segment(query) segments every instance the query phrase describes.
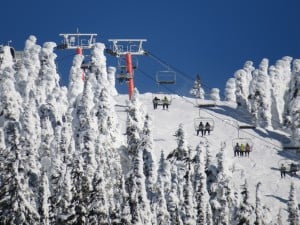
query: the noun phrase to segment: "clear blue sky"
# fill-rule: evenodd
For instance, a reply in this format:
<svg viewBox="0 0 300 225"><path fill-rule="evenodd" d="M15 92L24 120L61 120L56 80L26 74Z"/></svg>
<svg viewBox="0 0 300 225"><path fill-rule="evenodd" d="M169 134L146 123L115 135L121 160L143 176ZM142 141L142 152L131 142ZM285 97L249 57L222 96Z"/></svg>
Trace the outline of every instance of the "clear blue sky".
<svg viewBox="0 0 300 225"><path fill-rule="evenodd" d="M187 94L187 90L192 86L192 80L198 72L204 84L209 88L217 87L223 92L227 79L231 77L236 70L241 68L246 60L252 60L257 67L262 58L269 58L271 64L282 57L287 55L300 59L300 0L201 0L181 1L177 0L169 1L158 0L144 1L133 0L103 1L95 0L75 1L54 0L50 1L36 0L21 1L11 0L1 2L1 21L0 44L12 40L12 46L19 50L24 49L24 43L28 36L32 34L36 36L40 45L47 41L61 42L58 33L75 33L77 28L83 33L98 33L97 41L105 43L108 47L107 39L112 38L147 38L144 48L154 54L182 72L191 79L177 75L178 84L171 89L181 94ZM146 73L155 77L155 72L166 69L149 57L143 56L139 58L139 68ZM157 90L155 83L147 76L139 71L135 71L135 84L141 92ZM65 56L73 52L57 52L59 71L62 77L62 83L66 84L68 78L69 60ZM113 65L116 61L111 57L107 55L108 65ZM118 86L120 91L126 91L126 88Z"/></svg>

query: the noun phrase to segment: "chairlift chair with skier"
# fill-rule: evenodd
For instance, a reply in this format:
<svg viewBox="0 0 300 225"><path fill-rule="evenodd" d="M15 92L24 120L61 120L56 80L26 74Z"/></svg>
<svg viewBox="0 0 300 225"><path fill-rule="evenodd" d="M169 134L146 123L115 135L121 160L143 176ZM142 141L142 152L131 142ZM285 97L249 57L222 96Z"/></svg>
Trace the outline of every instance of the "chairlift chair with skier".
<svg viewBox="0 0 300 225"><path fill-rule="evenodd" d="M214 120L212 118L204 117L197 117L199 118L195 118L194 121L194 128L197 133L198 133L200 123L202 123L204 127L203 126L204 130L205 130L208 123L209 127L209 132L213 131L214 129Z"/></svg>
<svg viewBox="0 0 300 225"><path fill-rule="evenodd" d="M232 140L232 147L234 148L237 144L241 145L242 143L245 147L247 144L250 146L250 150L252 153L253 149L253 141L249 138L236 138Z"/></svg>

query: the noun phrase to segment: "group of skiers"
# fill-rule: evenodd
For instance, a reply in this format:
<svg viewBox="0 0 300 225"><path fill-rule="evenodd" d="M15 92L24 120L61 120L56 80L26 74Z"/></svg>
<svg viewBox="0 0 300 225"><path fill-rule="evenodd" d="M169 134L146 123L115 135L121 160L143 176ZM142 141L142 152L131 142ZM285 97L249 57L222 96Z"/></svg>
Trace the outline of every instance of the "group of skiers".
<svg viewBox="0 0 300 225"><path fill-rule="evenodd" d="M162 105L164 110L167 109L168 109L168 108L170 104L170 102L166 96L163 97L165 98L161 99L163 100L159 99L156 95L153 100L153 108L156 109L157 109L158 104L159 105Z"/></svg>
<svg viewBox="0 0 300 225"><path fill-rule="evenodd" d="M250 145L247 142L246 145L242 143L241 144L237 143L236 144L234 147L234 156L247 156L249 157L251 149Z"/></svg>
<svg viewBox="0 0 300 225"><path fill-rule="evenodd" d="M202 138L205 134L206 136L206 132L209 136L211 130L211 126L207 121L204 127L204 125L203 122L200 122L197 130L197 137L201 131L201 134Z"/></svg>
<svg viewBox="0 0 300 225"><path fill-rule="evenodd" d="M298 169L296 164L292 163L290 165L290 169L289 171L291 176L296 176L296 173ZM282 164L280 169L281 177L281 178L285 178L287 171L287 169L284 164Z"/></svg>

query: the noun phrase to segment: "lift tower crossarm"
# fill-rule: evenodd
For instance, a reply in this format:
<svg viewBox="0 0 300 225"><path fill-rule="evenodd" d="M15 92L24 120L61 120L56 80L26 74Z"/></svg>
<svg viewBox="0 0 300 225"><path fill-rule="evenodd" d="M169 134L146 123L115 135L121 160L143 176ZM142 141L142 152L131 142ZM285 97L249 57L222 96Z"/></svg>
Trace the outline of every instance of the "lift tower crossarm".
<svg viewBox="0 0 300 225"><path fill-rule="evenodd" d="M126 55L126 54L137 55L143 55L147 52L143 50L142 43L148 41L145 39L109 39L108 41L112 43L112 50L111 48L110 52L117 56Z"/></svg>
<svg viewBox="0 0 300 225"><path fill-rule="evenodd" d="M63 34L59 34L59 36L61 36L64 38L63 43L67 49L75 49L79 48L84 49L91 49L93 45L94 43L95 45L95 37L98 35L95 33L65 33Z"/></svg>

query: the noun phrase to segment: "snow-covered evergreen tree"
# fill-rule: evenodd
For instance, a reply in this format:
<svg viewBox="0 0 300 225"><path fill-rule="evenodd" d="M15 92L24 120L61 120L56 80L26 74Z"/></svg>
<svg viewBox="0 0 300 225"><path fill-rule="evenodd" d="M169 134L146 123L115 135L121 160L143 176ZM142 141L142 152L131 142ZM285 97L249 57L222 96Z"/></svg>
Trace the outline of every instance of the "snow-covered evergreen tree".
<svg viewBox="0 0 300 225"><path fill-rule="evenodd" d="M184 223L187 216L184 207L184 195L183 191L184 187L186 171L188 170L186 164L189 160L189 153L188 144L186 138L186 132L183 127L183 124L180 124L178 129L175 134L177 139L177 148L170 153L167 158L172 164L171 171L171 189L170 193L168 197L168 208L170 213L171 219L171 223L175 224L180 223L178 224Z"/></svg>
<svg viewBox="0 0 300 225"><path fill-rule="evenodd" d="M269 224L270 222L269 213L269 209L265 206L263 205L261 197L261 192L260 188L261 186L261 182L258 182L256 186L255 206L255 219L254 224L256 225L260 225Z"/></svg>
<svg viewBox="0 0 300 225"><path fill-rule="evenodd" d="M195 207L195 203L193 197L194 190L193 192L192 177L192 171L193 171L191 167L191 159L188 159L187 165L188 165L185 176L184 177L183 196L184 200L183 205L183 209L184 213L183 220L184 224L191 225L195 225L196 223L195 211L194 209Z"/></svg>
<svg viewBox="0 0 300 225"><path fill-rule="evenodd" d="M270 81L268 73L268 66L269 62L268 59L263 59L260 64L258 69L253 72L253 78L250 85L249 98L250 106L250 110L253 117L255 121L256 125L265 128L272 128L271 115L271 90Z"/></svg>
<svg viewBox="0 0 300 225"><path fill-rule="evenodd" d="M201 83L200 76L201 75L197 74L192 89L190 90L190 94L195 97L200 99L204 99L205 93L204 89L201 87Z"/></svg>
<svg viewBox="0 0 300 225"><path fill-rule="evenodd" d="M207 188L207 183L205 169L205 147L203 142L201 142L196 148L196 154L193 160L194 164L194 185L193 183L194 189L194 195L196 206L195 204L196 212L196 224L199 225L209 224L207 216L207 207L211 208L210 207L209 203L208 205L209 200L209 196Z"/></svg>
<svg viewBox="0 0 300 225"><path fill-rule="evenodd" d="M293 62L292 73L292 77L290 85L290 93L287 98L286 104L285 119L285 126L289 127L291 130L292 135L291 139L293 144L298 145L300 142L300 115L299 111L300 103L300 94L299 96L300 81L299 74L300 76L300 60L296 58Z"/></svg>
<svg viewBox="0 0 300 225"><path fill-rule="evenodd" d="M232 189L231 181L229 176L229 172L226 165L224 155L225 144L222 144L220 152L217 154L218 166L218 173L215 182L211 185L210 190L210 201L212 209L213 217L214 224L231 224L232 220L232 216L236 210L237 202L236 198L233 193Z"/></svg>
<svg viewBox="0 0 300 225"><path fill-rule="evenodd" d="M220 90L217 88L213 88L211 89L210 98L211 100L218 101L220 100L220 93L219 95Z"/></svg>
<svg viewBox="0 0 300 225"><path fill-rule="evenodd" d="M138 96L138 91L136 90L128 107L127 130L128 153L131 163L127 177L126 182L126 188L129 195L129 202L132 219L131 224L149 224L153 219L150 208L150 203L147 194L145 184L146 179L144 173L143 150L144 150L141 136L142 134L143 115L143 111L139 103Z"/></svg>
<svg viewBox="0 0 300 225"><path fill-rule="evenodd" d="M233 78L229 78L227 82L226 81L225 94L225 101L234 102L235 104L236 100L236 93L235 95L236 90L236 86L235 79Z"/></svg>
<svg viewBox="0 0 300 225"><path fill-rule="evenodd" d="M168 161L165 159L163 151L161 151L161 156L159 161L159 165L157 174L157 191L156 196L157 194L155 205L156 203L156 211L155 209L157 220L157 224L160 225L166 224L166 225L170 224L170 215L168 211L166 197L170 190L170 181L171 175L170 173Z"/></svg>
<svg viewBox="0 0 300 225"><path fill-rule="evenodd" d="M110 89L108 89L112 92L110 93L112 96L116 96L118 93L115 87L115 83L116 69L115 67L108 67L107 72L108 80L110 85Z"/></svg>
<svg viewBox="0 0 300 225"><path fill-rule="evenodd" d="M247 109L249 107L248 106L249 86L252 79L252 71L254 70L253 63L252 61L249 61L245 62L243 69L238 70L234 73L234 77L236 81L235 88L236 86L236 101L238 105L239 106L240 106Z"/></svg>
<svg viewBox="0 0 300 225"><path fill-rule="evenodd" d="M36 204L31 204L30 199L31 193L28 185L29 183L28 177L24 174L27 172L25 166L26 162L22 151L19 144L20 138L20 126L19 122L8 121L5 125L6 141L6 149L1 153L1 157L5 159L2 163L2 168L0 188L0 224L15 224L19 225L23 224L28 225L36 225L40 224L40 216L38 212Z"/></svg>
<svg viewBox="0 0 300 225"><path fill-rule="evenodd" d="M145 121L142 134L141 137L141 145L143 153L143 160L144 164L143 169L145 177L145 184L148 198L152 204L155 197L155 185L157 177L156 176L156 167L154 155L152 153L154 149L154 146L152 132L152 124L151 117L148 115L145 116Z"/></svg>
<svg viewBox="0 0 300 225"><path fill-rule="evenodd" d="M245 182L242 186L242 190L241 194L242 196L242 200L238 209L237 208L236 218L235 220L237 225L249 225L253 223L252 217L253 217L254 208L249 202L249 198L250 198L249 194L250 194L249 192L247 180L245 180Z"/></svg>
<svg viewBox="0 0 300 225"><path fill-rule="evenodd" d="M295 185L292 181L290 188L289 198L288 203L288 219L289 225L298 225L300 223L300 219L298 205L296 197L296 194Z"/></svg>
<svg viewBox="0 0 300 225"><path fill-rule="evenodd" d="M292 58L287 56L279 60L278 59L273 67L273 65L269 67L270 80L272 96L272 123L274 127L275 128L276 128L280 127L284 120L285 105L285 101L288 93L288 87L292 77L291 74L291 64ZM278 122L277 124L274 122Z"/></svg>

